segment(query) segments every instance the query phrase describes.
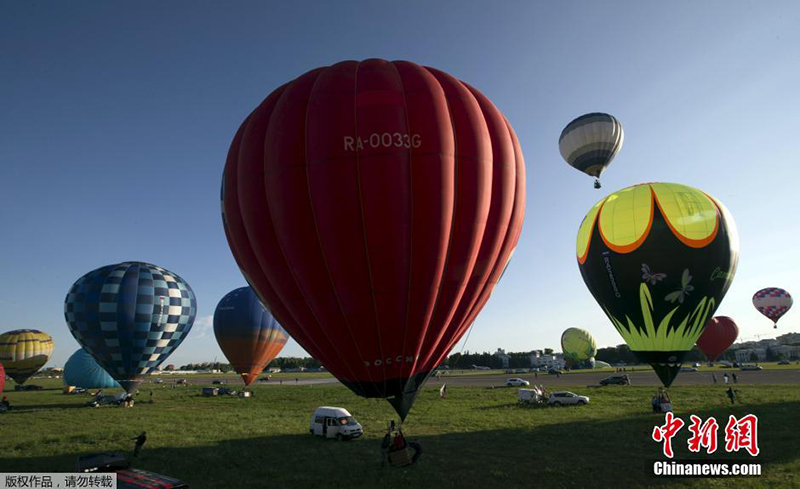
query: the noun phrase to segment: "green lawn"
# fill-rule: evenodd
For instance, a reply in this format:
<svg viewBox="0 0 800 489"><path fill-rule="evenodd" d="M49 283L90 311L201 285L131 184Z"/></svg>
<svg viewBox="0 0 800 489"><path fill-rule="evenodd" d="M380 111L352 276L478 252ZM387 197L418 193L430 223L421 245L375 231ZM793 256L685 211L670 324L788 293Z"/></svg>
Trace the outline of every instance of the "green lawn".
<svg viewBox="0 0 800 489"><path fill-rule="evenodd" d="M150 437L135 466L184 479L194 488L257 487L451 487L455 488L518 487L740 487L755 488L800 487L800 390L795 386L739 386L741 404L730 407L722 386L690 386L670 389L677 414L688 420L688 415L715 416L720 424L718 453L700 458L762 462L763 477L735 479L655 478L647 475L651 461L662 458L660 445L651 440L652 428L665 418L648 410L653 387L580 388L578 392L592 397L590 405L570 408L520 407L516 405L516 389L450 388L448 399L439 400L437 388L424 389L404 426L408 438L419 440L425 450L418 465L407 468L380 467L380 440L388 420L396 416L385 400L361 399L339 385L290 386L255 386L253 399L199 397L200 386L176 387L146 384L134 409L83 407L88 396L62 394L57 380L38 380L49 389L37 392L7 392L15 409L0 416L0 436L4 447L0 454L0 472L29 471L72 471L76 455L103 450L132 450L132 438L145 429ZM365 437L351 442L326 441L307 434L312 409L321 405L346 406L365 428ZM761 455L754 459L747 455L725 453L723 430L729 414L741 415L758 414ZM689 434L686 426L675 439L676 461L691 458L685 444ZM156 403L144 403L152 389Z"/></svg>

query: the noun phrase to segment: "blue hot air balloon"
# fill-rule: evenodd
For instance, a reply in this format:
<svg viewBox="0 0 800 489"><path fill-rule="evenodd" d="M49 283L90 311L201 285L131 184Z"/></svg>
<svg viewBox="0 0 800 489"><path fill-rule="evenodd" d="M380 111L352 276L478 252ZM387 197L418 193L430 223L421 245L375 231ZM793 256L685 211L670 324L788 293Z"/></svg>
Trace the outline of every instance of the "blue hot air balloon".
<svg viewBox="0 0 800 489"><path fill-rule="evenodd" d="M119 264L104 266L88 273L75 282L65 300L65 317L72 334L88 353L128 392L132 392L145 376L158 367L187 336L196 316L196 299L191 287L179 276L159 266L140 262L124 262Z"/></svg>
<svg viewBox="0 0 800 489"><path fill-rule="evenodd" d="M65 385L85 388L88 389L117 388L121 387L94 359L91 355L81 348L71 355L64 367L63 378Z"/></svg>
<svg viewBox="0 0 800 489"><path fill-rule="evenodd" d="M241 287L227 294L219 303L214 314L214 332L220 347L232 365L235 371L241 375L246 385L249 386L282 349L288 339L287 333L267 309L262 304L251 287Z"/></svg>

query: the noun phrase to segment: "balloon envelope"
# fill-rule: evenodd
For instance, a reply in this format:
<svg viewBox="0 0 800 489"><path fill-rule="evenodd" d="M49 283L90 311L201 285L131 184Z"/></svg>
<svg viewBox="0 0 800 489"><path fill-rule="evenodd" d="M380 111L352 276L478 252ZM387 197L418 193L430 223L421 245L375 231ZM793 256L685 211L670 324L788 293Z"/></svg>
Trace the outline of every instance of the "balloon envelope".
<svg viewBox="0 0 800 489"><path fill-rule="evenodd" d="M183 340L191 329L196 313L196 302L194 292L181 277L159 266L140 262L124 262L119 264L104 266L88 273L75 282L66 297L64 311L70 331L79 343L126 391L132 392L141 381L142 377L157 368Z"/></svg>
<svg viewBox="0 0 800 489"><path fill-rule="evenodd" d="M731 346L738 336L739 331L737 326L731 318L726 316L716 316L710 320L701 336L697 341L697 345L707 357L709 361L713 361L726 350Z"/></svg>
<svg viewBox="0 0 800 489"><path fill-rule="evenodd" d="M5 386L5 376L6 376L4 368L1 362L0 364L0 395L2 395L3 390Z"/></svg>
<svg viewBox="0 0 800 489"><path fill-rule="evenodd" d="M616 118L609 114L603 113L590 113L581 116L570 122L563 130L559 138L559 149L562 156L567 163L574 168L589 175L597 178L611 162L621 148L624 140L624 132L622 126Z"/></svg>
<svg viewBox="0 0 800 489"><path fill-rule="evenodd" d="M12 378L17 384L23 384L26 380L37 372L45 365L53 351L54 347L53 338L48 334L34 329L25 329L6 332L0 335L0 360L5 368L5 374Z"/></svg>
<svg viewBox="0 0 800 489"><path fill-rule="evenodd" d="M524 210L524 163L517 137L501 113L479 91L443 72L408 62L372 59L360 62L348 61L310 71L274 91L250 115L235 135L229 152L222 185L223 222L231 249L246 279L279 322L300 345L354 392L362 396L387 398L404 419L424 381L458 341L486 303L519 238Z"/></svg>
<svg viewBox="0 0 800 489"><path fill-rule="evenodd" d="M733 221L724 207L702 191L679 184L652 183L633 186L616 192L601 200L589 211L579 229L577 244L577 257L582 276L590 291L637 358L653 367L665 386L669 386L679 371L682 360L698 339L730 286L738 261L738 239Z"/></svg>
<svg viewBox="0 0 800 489"><path fill-rule="evenodd" d="M117 388L121 387L94 359L88 352L81 348L74 353L67 361L64 367L63 380L65 385L85 388L88 389L111 388Z"/></svg>
<svg viewBox="0 0 800 489"><path fill-rule="evenodd" d="M577 328L568 328L562 333L561 340L562 350L565 358L571 359L575 362L582 362L594 357L597 351L596 342L589 332L585 330Z"/></svg>
<svg viewBox="0 0 800 489"><path fill-rule="evenodd" d="M793 301L792 296L785 290L780 288L771 287L762 289L755 293L753 297L753 304L760 313L772 320L776 328L778 320L792 307Z"/></svg>
<svg viewBox="0 0 800 489"><path fill-rule="evenodd" d="M214 333L220 347L236 372L241 375L246 385L250 385L262 371L280 352L288 339L288 335L278 322L262 304L251 287L243 287L226 294L217 306L213 318Z"/></svg>

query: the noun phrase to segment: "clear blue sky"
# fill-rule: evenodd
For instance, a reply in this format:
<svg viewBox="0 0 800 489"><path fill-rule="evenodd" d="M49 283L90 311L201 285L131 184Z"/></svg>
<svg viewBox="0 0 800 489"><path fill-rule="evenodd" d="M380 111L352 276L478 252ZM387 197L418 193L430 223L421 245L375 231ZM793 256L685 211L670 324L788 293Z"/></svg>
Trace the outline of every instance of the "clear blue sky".
<svg viewBox="0 0 800 489"><path fill-rule="evenodd" d="M214 306L227 291L244 284L226 243L219 213L219 180L230 140L246 115L274 88L310 69L345 59L405 59L442 69L477 87L503 111L520 137L527 165L528 202L523 233L511 266L473 328L466 350L558 348L561 331L571 326L589 329L603 347L623 342L581 281L574 253L576 231L587 209L608 192L646 181L680 182L700 188L726 203L737 223L741 240L740 270L718 312L736 318L743 338L777 334L749 302L754 291L765 286L782 286L800 298L800 265L798 261L800 190L800 4L794 1L435 2L431 1L385 2L20 2L3 0L0 7L0 329L35 328L52 333L57 347L50 365L61 365L78 346L68 331L62 312L65 293L79 276L99 266L131 259L156 263L182 275L196 291L199 307L195 329L166 363L222 359L210 327ZM625 145L604 177L604 189L592 190L591 179L566 166L559 154L556 141L564 124L588 111L610 111L625 125ZM786 314L777 333L800 330L799 308ZM282 354L303 354L292 341Z"/></svg>

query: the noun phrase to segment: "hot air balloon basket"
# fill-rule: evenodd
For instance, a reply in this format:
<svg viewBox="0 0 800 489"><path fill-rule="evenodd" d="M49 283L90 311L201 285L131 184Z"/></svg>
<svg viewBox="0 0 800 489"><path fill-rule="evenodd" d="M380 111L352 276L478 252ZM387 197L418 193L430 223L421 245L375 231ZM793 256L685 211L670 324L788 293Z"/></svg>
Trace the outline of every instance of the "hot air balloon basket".
<svg viewBox="0 0 800 489"><path fill-rule="evenodd" d="M412 463L412 457L409 449L406 445L406 447L394 451L390 451L388 455L389 460L392 465L398 467L404 467Z"/></svg>

